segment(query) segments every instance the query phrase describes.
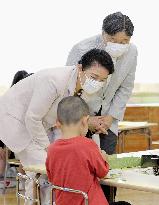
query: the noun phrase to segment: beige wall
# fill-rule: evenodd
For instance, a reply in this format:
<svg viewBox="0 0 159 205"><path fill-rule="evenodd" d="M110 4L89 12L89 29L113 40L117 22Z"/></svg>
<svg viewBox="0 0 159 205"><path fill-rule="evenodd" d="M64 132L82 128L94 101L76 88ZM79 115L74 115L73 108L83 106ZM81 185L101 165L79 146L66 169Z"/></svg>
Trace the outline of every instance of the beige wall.
<svg viewBox="0 0 159 205"><path fill-rule="evenodd" d="M135 84L134 88L133 93L143 92L147 92L145 93L150 92L151 94L151 92L155 93L159 93L159 83L157 84L148 84L144 83L146 84L135 83Z"/></svg>
<svg viewBox="0 0 159 205"><path fill-rule="evenodd" d="M0 95L2 95L8 88L4 86L0 86Z"/></svg>

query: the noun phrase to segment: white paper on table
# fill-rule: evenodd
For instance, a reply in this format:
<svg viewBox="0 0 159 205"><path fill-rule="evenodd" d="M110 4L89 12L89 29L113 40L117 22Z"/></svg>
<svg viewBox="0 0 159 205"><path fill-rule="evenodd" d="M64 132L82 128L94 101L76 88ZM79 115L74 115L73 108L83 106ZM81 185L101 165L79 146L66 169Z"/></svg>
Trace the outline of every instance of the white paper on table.
<svg viewBox="0 0 159 205"><path fill-rule="evenodd" d="M129 183L131 183L137 186L141 186L141 184L146 186L149 185L149 187L157 187L158 189L159 180L159 176L154 176L156 175L150 174L151 175L141 173L140 170L138 172L134 170L122 170L122 172L121 176L122 180L127 181Z"/></svg>

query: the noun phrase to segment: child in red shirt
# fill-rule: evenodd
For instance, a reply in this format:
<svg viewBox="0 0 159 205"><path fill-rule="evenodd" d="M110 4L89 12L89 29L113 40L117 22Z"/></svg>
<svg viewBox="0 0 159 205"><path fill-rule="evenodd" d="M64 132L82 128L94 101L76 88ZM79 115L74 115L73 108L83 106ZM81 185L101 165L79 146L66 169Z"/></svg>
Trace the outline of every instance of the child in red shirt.
<svg viewBox="0 0 159 205"><path fill-rule="evenodd" d="M57 124L60 128L62 132L61 138L49 146L46 164L47 173L49 181L55 185L69 188L76 189L86 192L88 196L89 205L109 205L100 186L98 178L103 178L107 174L109 170L109 164L105 161L106 157L106 153L100 151L98 147L94 142L94 141L85 137L88 130L89 109L87 105L81 98L77 97L66 97L59 103L57 113ZM59 191L55 191L55 201L56 205L84 205L84 197L78 194Z"/></svg>

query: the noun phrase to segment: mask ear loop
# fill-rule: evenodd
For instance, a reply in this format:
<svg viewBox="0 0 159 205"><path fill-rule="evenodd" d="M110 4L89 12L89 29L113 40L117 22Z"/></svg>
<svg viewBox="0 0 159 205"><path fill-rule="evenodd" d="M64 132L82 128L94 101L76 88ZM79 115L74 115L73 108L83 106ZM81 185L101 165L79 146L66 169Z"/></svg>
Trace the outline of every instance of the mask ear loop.
<svg viewBox="0 0 159 205"><path fill-rule="evenodd" d="M81 85L82 83L81 76L81 72L79 70L79 78Z"/></svg>
<svg viewBox="0 0 159 205"><path fill-rule="evenodd" d="M124 15L124 20L123 25L124 23L124 27L123 32L124 30L126 34L126 15Z"/></svg>
<svg viewBox="0 0 159 205"><path fill-rule="evenodd" d="M123 24L124 28L123 31L126 31L126 18L124 14Z"/></svg>
<svg viewBox="0 0 159 205"><path fill-rule="evenodd" d="M78 97L82 97L81 96L83 92L83 89L80 89L79 91L74 94L74 96ZM80 82L81 86L82 84L80 71L78 75Z"/></svg>
<svg viewBox="0 0 159 205"><path fill-rule="evenodd" d="M79 78L81 85L83 84L82 81L81 75L81 71L79 71ZM86 74L85 75L85 71L83 71L86 78L87 79L88 78Z"/></svg>

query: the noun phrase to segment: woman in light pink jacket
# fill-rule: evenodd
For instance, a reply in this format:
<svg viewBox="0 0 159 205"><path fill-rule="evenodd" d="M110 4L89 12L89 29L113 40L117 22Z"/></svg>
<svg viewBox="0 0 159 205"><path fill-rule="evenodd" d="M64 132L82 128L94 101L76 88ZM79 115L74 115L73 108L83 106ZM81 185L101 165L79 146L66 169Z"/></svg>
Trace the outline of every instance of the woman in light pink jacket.
<svg viewBox="0 0 159 205"><path fill-rule="evenodd" d="M3 175L4 173L6 162L6 156L4 146L4 144L1 140L0 143L0 175ZM11 87L21 80L27 77L33 73L29 74L28 73L28 72L24 70L19 70L21 71L16 72L16 74L15 74L12 82ZM10 158L14 158L14 155L15 154L11 153Z"/></svg>
<svg viewBox="0 0 159 205"><path fill-rule="evenodd" d="M91 95L97 92L100 92L107 80L108 75L114 73L114 67L113 62L109 54L103 50L97 49L92 49L82 56L81 61L81 65L67 67L61 67L42 70L26 78L19 82L7 91L0 99L0 136L2 141L14 152L15 152L24 167L35 164L44 164L46 159L46 151L49 144L47 133L50 128L56 124L57 107L62 98L73 95L82 89L86 92ZM101 130L105 133L105 125L103 120L99 117L98 122L98 126L94 127L92 121L89 122L90 129L97 130ZM32 197L32 183L26 182L26 195ZM29 173L26 174L34 178L35 173ZM43 197L43 203L47 201ZM27 204L33 204L31 202Z"/></svg>

